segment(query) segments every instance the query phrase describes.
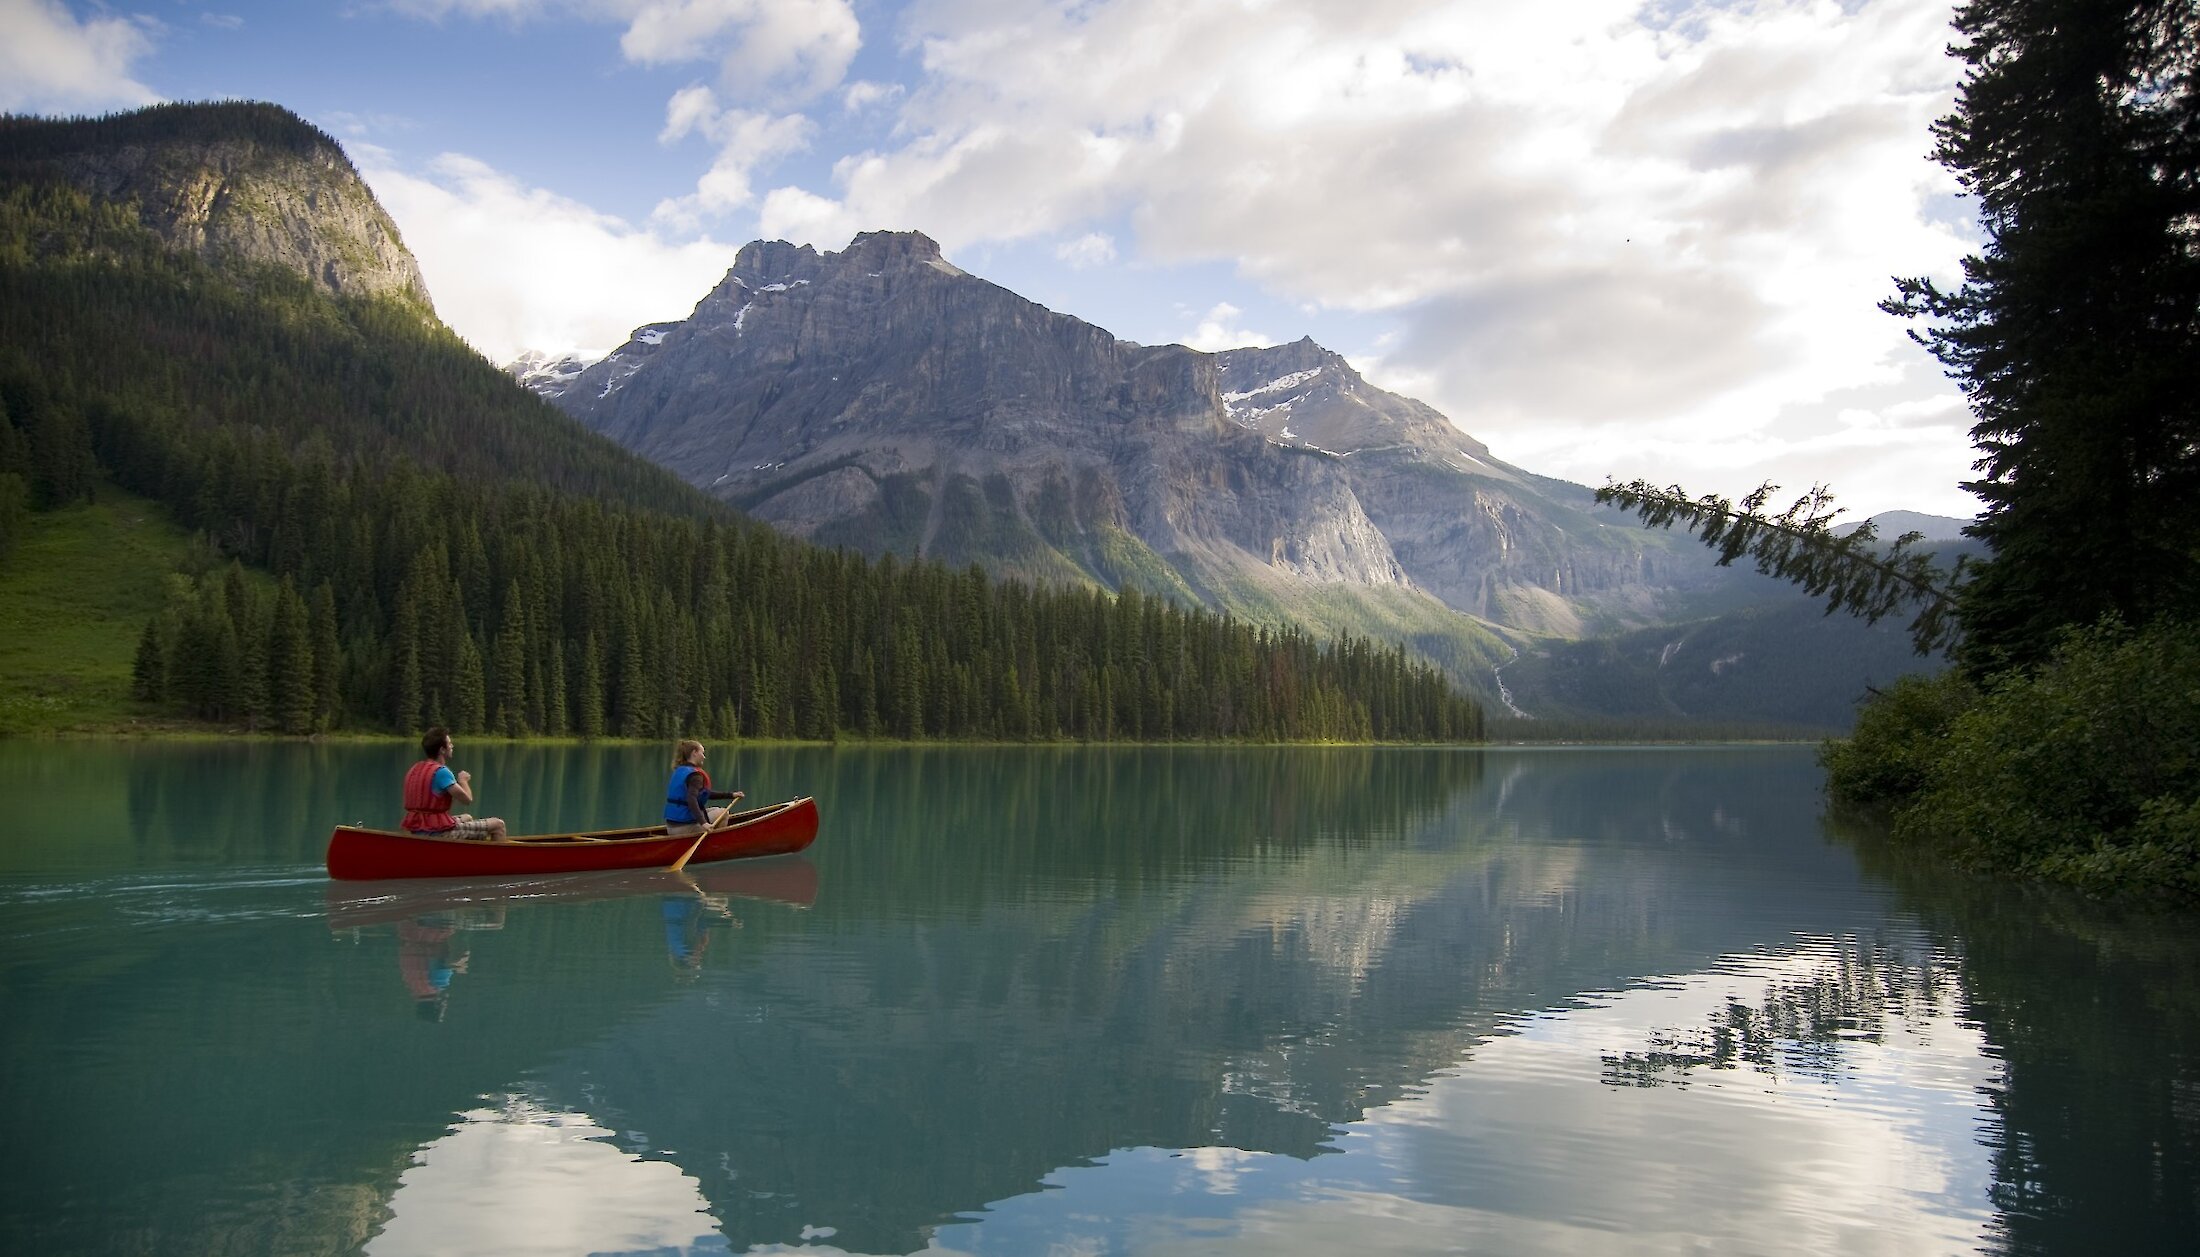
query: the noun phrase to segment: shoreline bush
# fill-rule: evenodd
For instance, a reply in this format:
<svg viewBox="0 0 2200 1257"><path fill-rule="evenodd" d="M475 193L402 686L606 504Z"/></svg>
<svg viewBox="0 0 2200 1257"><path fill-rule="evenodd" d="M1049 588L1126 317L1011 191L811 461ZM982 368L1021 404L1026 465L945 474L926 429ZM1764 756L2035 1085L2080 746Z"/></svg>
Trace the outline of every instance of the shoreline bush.
<svg viewBox="0 0 2200 1257"><path fill-rule="evenodd" d="M1845 803L1885 805L1897 840L1931 848L1969 868L2043 878L2096 893L2142 890L2200 899L2200 626L2165 620L2135 631L2112 619L2066 632L2045 663L1996 675L1975 687L1955 671L1930 679L1907 679L1868 701L1849 740L1828 743L1821 755L1832 796Z"/></svg>

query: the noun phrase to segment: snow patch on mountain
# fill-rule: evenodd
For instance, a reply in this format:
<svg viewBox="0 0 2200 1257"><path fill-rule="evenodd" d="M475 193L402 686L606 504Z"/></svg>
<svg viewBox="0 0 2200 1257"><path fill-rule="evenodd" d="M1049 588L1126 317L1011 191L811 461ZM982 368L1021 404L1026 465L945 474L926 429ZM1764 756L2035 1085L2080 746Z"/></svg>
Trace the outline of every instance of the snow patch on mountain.
<svg viewBox="0 0 2200 1257"><path fill-rule="evenodd" d="M582 373L598 359L575 353L553 354L547 351L527 350L501 368L506 373L538 395L551 400L564 393Z"/></svg>

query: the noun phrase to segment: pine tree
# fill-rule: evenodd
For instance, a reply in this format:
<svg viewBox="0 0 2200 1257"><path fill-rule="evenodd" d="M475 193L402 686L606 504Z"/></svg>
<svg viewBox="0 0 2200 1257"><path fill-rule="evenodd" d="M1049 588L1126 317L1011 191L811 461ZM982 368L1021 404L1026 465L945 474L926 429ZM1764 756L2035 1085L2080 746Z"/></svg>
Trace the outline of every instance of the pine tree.
<svg viewBox="0 0 2200 1257"><path fill-rule="evenodd" d="M393 614L394 624L392 639L393 666L391 670L388 705L390 720L400 731L422 728L430 722L423 720L424 687L418 609L409 588L400 589L398 606Z"/></svg>
<svg viewBox="0 0 2200 1257"><path fill-rule="evenodd" d="M520 587L516 579L509 582L504 602L503 623L496 637L491 658L494 674L490 699L493 726L507 736L518 737L528 732L526 713L526 628Z"/></svg>
<svg viewBox="0 0 2200 1257"><path fill-rule="evenodd" d="M572 731L567 696L565 652L562 639L553 637L549 640L549 655L547 663L542 670L544 732L556 735L564 735Z"/></svg>
<svg viewBox="0 0 2200 1257"><path fill-rule="evenodd" d="M579 654L580 658L576 700L578 706L573 725L582 737L592 739L604 736L606 729L603 653L598 638L592 634L585 639Z"/></svg>
<svg viewBox="0 0 2200 1257"><path fill-rule="evenodd" d="M657 688L650 683L642 634L636 626L631 625L618 645L618 661L614 724L615 732L622 737L642 737L653 733L656 715L653 699Z"/></svg>
<svg viewBox="0 0 2200 1257"><path fill-rule="evenodd" d="M455 729L472 732L482 732L487 730L486 688L483 659L470 634L461 632L458 637L456 670L451 680L449 724Z"/></svg>
<svg viewBox="0 0 2200 1257"><path fill-rule="evenodd" d="M284 734L310 733L313 725L314 695L314 669L308 612L293 583L286 577L279 587L271 612L267 637L268 679L271 722Z"/></svg>
<svg viewBox="0 0 2200 1257"><path fill-rule="evenodd" d="M311 608L309 633L313 655L313 728L326 729L337 724L340 713L343 662L333 588L323 581L316 589Z"/></svg>
<svg viewBox="0 0 2200 1257"><path fill-rule="evenodd" d="M225 584L224 603L227 608L238 660L230 710L253 730L271 721L272 697L269 650L269 613L245 583L242 565L233 561Z"/></svg>
<svg viewBox="0 0 2200 1257"><path fill-rule="evenodd" d="M2063 627L2114 615L2131 624L2200 612L2200 254L2192 230L2200 209L2200 10L2191 0L1971 0L1957 9L1955 54L1970 67L1953 114L1936 124L1936 156L1977 200L1987 243L1965 262L1965 284L1949 293L1922 279L1901 281L1888 310L1932 322L1921 339L1962 384L1972 403L1983 475L1969 486L1987 505L1971 533L1987 542L1991 557L1963 592L1964 659L1975 671L2043 659Z"/></svg>

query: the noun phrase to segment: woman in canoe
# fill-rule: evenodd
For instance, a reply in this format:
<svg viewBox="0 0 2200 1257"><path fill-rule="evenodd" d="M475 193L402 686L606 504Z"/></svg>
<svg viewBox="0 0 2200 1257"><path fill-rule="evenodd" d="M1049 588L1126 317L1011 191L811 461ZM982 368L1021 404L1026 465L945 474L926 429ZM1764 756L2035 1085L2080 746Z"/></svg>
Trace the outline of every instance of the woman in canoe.
<svg viewBox="0 0 2200 1257"><path fill-rule="evenodd" d="M706 748L698 740L680 740L676 745L672 773L667 785L664 818L672 836L690 836L701 832L705 826L717 824L727 809L709 807L712 800L724 800L728 805L744 796L742 791L712 791L709 776L702 766L707 754Z"/></svg>

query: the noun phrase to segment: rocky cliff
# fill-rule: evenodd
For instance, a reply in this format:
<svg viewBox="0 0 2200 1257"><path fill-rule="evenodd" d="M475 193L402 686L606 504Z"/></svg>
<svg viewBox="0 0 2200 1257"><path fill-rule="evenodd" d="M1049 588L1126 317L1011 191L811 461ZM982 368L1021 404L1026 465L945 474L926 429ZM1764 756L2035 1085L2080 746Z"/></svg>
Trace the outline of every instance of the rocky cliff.
<svg viewBox="0 0 2200 1257"><path fill-rule="evenodd" d="M838 254L776 242L753 242L687 319L647 325L610 356L562 382L535 362L528 382L584 422L787 531L833 544L983 564L1000 574L1141 586L1244 612L1359 603L1341 619L1399 632L1403 623L1456 612L1490 625L1566 635L1647 619L1675 595L1715 581L1699 551L1591 510L1588 491L1512 468L1429 406L1372 387L1342 357L1312 342L1215 354L1131 343L959 270L921 233L862 234Z"/></svg>
<svg viewBox="0 0 2200 1257"><path fill-rule="evenodd" d="M0 164L42 166L99 199L133 207L142 222L171 245L219 263L266 263L293 270L334 295L396 298L432 315L432 302L416 262L345 154L332 138L281 107L252 103L165 105L99 119L58 121L26 118L0 120Z"/></svg>
<svg viewBox="0 0 2200 1257"><path fill-rule="evenodd" d="M870 550L914 552L1032 577L1129 581L1202 596L1255 568L1317 581L1400 586L1405 578L1380 530L1367 519L1335 457L1273 441L1227 417L1215 358L1178 347L1137 346L961 272L921 234L868 233L835 255L778 243L753 243L687 320L648 326L557 394L558 403L592 426L788 531Z"/></svg>

